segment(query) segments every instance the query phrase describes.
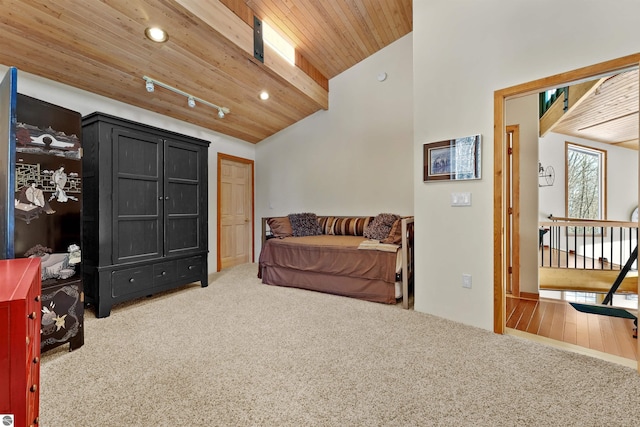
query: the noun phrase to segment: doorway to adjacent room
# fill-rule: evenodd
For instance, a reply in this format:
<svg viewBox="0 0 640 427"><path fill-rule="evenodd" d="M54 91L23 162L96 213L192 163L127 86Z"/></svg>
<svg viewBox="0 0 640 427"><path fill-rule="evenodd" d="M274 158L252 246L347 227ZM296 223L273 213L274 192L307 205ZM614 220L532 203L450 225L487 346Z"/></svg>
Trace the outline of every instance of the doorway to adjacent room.
<svg viewBox="0 0 640 427"><path fill-rule="evenodd" d="M509 179L508 156L507 133L497 132L494 135L494 203L494 331L498 333L505 333L507 318L506 296L511 264L510 257L504 255L519 237L517 232L510 235L504 231L510 228L506 224L510 222L509 187L505 181ZM512 98L542 92L555 87L559 87L603 76L610 75L638 67L640 60L640 54L636 54L614 60L504 89L494 92L494 129L505 129L505 101ZM638 111L636 107L635 114L637 119Z"/></svg>

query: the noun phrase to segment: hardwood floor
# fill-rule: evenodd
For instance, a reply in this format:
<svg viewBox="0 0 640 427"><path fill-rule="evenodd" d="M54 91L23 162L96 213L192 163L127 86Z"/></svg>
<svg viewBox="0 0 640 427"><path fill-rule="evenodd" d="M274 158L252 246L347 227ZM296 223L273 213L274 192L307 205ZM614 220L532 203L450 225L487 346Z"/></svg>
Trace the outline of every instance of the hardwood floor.
<svg viewBox="0 0 640 427"><path fill-rule="evenodd" d="M595 350L637 361L638 353L637 339L633 339L633 320L583 313L577 311L565 301L546 299L533 299L515 298L507 295L506 302L506 327Z"/></svg>

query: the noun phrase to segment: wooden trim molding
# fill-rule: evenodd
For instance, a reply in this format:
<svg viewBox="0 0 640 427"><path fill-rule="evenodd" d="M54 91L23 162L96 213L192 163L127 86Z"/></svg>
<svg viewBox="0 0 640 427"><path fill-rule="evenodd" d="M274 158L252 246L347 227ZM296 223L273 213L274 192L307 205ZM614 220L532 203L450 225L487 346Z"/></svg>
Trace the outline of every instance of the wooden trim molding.
<svg viewBox="0 0 640 427"><path fill-rule="evenodd" d="M520 298L523 299L535 300L539 300L539 294L537 293L521 292L520 294Z"/></svg>
<svg viewBox="0 0 640 427"><path fill-rule="evenodd" d="M505 288L507 268L504 255L506 248L506 244L504 236L505 222L507 217L506 212L504 188L505 188L504 164L506 156L504 104L507 99L516 96L538 93L551 87L559 87L571 82L578 82L585 79L594 79L604 74L640 66L640 53L630 55L574 70L499 90L494 92L494 212L493 216L494 228L494 275L494 332L501 334L505 333L505 314L506 310L505 299L506 290ZM640 373L640 363L638 369Z"/></svg>
<svg viewBox="0 0 640 427"><path fill-rule="evenodd" d="M506 134L511 136L511 151L510 159L506 161L506 169L510 171L509 176L504 177L507 181L511 175L510 193L511 192L510 202L507 207L507 214L510 205L511 207L511 226L506 241L512 243L510 248L506 245L506 255L510 261L511 270L510 274L511 292L512 296L520 296L520 170L519 125L510 125L506 127ZM511 168L508 167L511 162ZM510 195L507 195L508 200Z"/></svg>
<svg viewBox="0 0 640 427"><path fill-rule="evenodd" d="M493 217L494 225L494 333L504 334L505 330L506 314L506 275L508 271L508 264L504 258L506 240L504 230L507 217L505 208L504 179L503 172L505 155L507 150L504 129L504 104L507 96L503 90L494 92L494 213Z"/></svg>

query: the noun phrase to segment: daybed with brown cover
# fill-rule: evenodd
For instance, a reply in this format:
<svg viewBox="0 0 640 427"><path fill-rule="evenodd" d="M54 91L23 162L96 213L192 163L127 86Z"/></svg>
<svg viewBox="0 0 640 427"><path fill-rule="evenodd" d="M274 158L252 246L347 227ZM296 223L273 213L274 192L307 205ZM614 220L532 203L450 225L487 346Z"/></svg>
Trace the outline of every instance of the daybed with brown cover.
<svg viewBox="0 0 640 427"><path fill-rule="evenodd" d="M262 219L262 249L260 254L258 275L265 284L300 288L389 304L397 303L398 298L402 298L404 308L409 308L409 289L413 276L413 217L401 217L390 214L381 214L375 217L348 217L318 216L308 213Z"/></svg>

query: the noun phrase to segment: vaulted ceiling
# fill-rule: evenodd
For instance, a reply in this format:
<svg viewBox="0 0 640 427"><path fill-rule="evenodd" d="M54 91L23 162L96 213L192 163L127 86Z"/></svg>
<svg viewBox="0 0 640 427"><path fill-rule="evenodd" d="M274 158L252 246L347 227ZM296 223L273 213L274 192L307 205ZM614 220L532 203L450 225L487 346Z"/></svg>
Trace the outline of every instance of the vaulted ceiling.
<svg viewBox="0 0 640 427"><path fill-rule="evenodd" d="M328 108L328 80L412 31L412 0L351 0L329 1L307 0L114 0L107 1L43 0L7 0L0 2L0 63L27 72L197 125L249 142L256 143L317 111ZM292 66L267 47L264 53L264 63L254 58L253 15L280 31L296 48L296 65ZM158 87L154 92L146 92L144 79L145 75L182 91L231 110L222 120L216 116L218 111L205 105L188 106L186 97ZM169 40L164 43L155 43L144 37L145 28L158 24L169 32ZM267 101L259 100L259 93L265 89L271 95Z"/></svg>
<svg viewBox="0 0 640 427"><path fill-rule="evenodd" d="M562 105L558 105L558 115L554 118L550 118L546 125L544 115L540 122L541 134L552 132L632 149L638 150L640 85L638 68L578 84L569 87L568 106L566 113L562 111ZM555 103L562 104L564 99L560 98ZM574 100L573 91L577 94Z"/></svg>

